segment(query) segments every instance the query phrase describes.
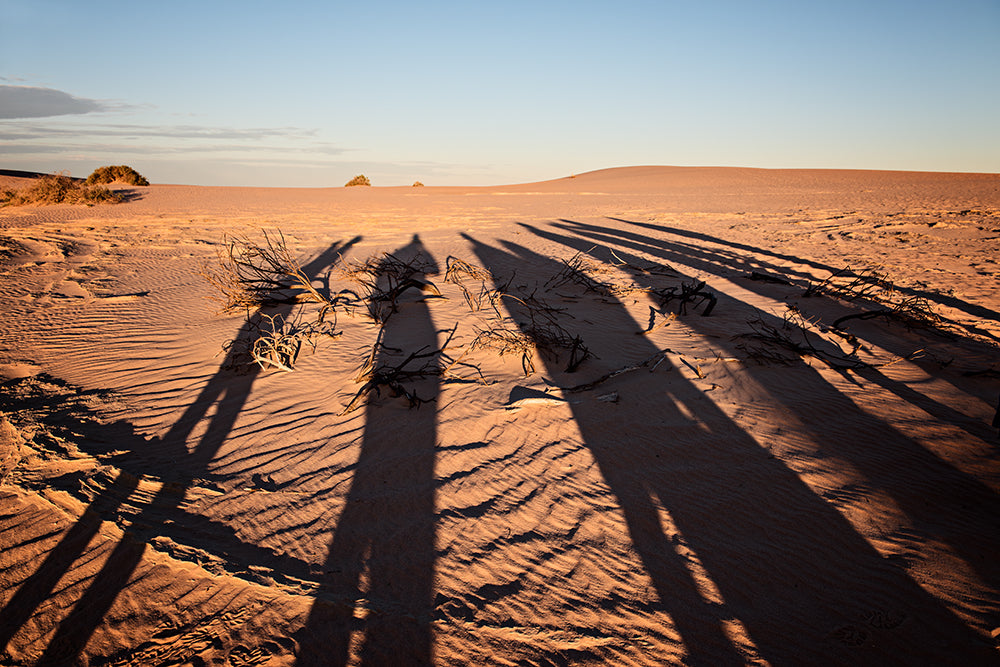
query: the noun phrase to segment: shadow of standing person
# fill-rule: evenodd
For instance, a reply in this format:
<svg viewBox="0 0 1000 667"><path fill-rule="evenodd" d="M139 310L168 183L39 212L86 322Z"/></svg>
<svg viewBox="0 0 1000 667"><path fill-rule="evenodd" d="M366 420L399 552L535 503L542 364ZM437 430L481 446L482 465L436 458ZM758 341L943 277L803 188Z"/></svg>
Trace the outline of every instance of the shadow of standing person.
<svg viewBox="0 0 1000 667"><path fill-rule="evenodd" d="M764 660L777 664L809 664L819 659L826 664L886 663L919 657L929 663L981 664L992 653L979 636L898 568L886 561L833 507L816 495L797 473L766 450L675 368L672 373L622 381L643 383L613 411L594 409L592 402L582 400L569 403L580 434L623 511L632 543L653 583L660 603L683 640L691 664L745 664L724 627L733 619L742 624ZM605 332L618 332L614 350L596 349L597 357L648 359L659 352L646 338L631 335L642 329L620 302L605 297L599 320ZM545 277L556 275L566 265L507 241L502 251L467 237L481 262L491 270L531 271ZM657 513L661 504L721 594L722 604L708 602L672 541L664 532ZM548 374L558 381L560 369L546 361ZM552 235L572 249L576 244ZM504 304L516 311L513 298Z"/></svg>
<svg viewBox="0 0 1000 667"><path fill-rule="evenodd" d="M165 484L132 520L132 524L155 523L165 510L177 508L195 479L207 476L207 467L229 434L249 396L261 368L255 365L244 375L235 374L230 370L238 363L232 348L215 374L160 441L142 442L142 450L159 450L159 455L173 463L175 478L172 484ZM0 645L5 646L36 609L52 592L60 579L83 553L101 526L101 518L113 516L138 487L141 470L135 475L122 471L115 482L93 501L84 514L65 535L0 613ZM126 531L66 618L61 621L38 664L71 664L75 662L140 563L147 546L144 540ZM331 266L344 251L361 239L357 237L346 244L336 243L301 268L306 275L315 279L323 269ZM209 415L214 406L215 411L193 451L189 451L187 441L198 424ZM238 336L247 335L261 325L259 311L241 329ZM286 304L270 310L284 317L291 311L292 305ZM146 452L131 452L140 466Z"/></svg>
<svg viewBox="0 0 1000 667"><path fill-rule="evenodd" d="M362 445L349 494L335 528L324 570L324 578L304 628L298 633L298 665L345 665L350 656L352 634L363 636L360 654L362 664L379 665L430 664L434 566L434 459L436 436L437 377L433 377L406 388L420 397L420 406L412 408L398 400L379 399L373 390L368 396ZM437 333L425 302L404 299L384 325L383 336L377 353L374 370L403 363L411 353L436 351ZM410 244L391 255L415 267L434 263L416 234Z"/></svg>
<svg viewBox="0 0 1000 667"><path fill-rule="evenodd" d="M789 363L805 381L791 386L776 382L763 364L746 364L743 372L756 379L769 396L797 416L804 430L829 453L847 461L872 484L891 496L898 509L911 518L913 532L930 541L943 541L994 590L1000 589L1000 563L992 556L1000 551L1000 534L996 517L1000 517L1000 495L990 485L876 415L869 414L823 378L818 371L801 359ZM705 273L721 271L689 249L625 230L604 230L594 225L565 221L556 227L577 236L567 236L525 225L535 235L596 256L594 243L606 244L633 262L642 261L628 253L639 251L668 262L682 264ZM859 368L854 374L911 402L946 423L950 416L960 428L965 426L957 412L922 395L916 389L891 378L875 367ZM742 302L728 294L718 294L719 308L736 313ZM983 422L965 430L988 446L989 439ZM736 339L719 339L717 344L729 355L740 354ZM708 318L691 318L690 327L709 335ZM648 277L628 268L637 284L652 287ZM759 317L780 327L780 317L762 312ZM939 372L928 364L923 367L928 374ZM833 413L839 417L832 425L826 418ZM747 289L760 289L758 284L749 283ZM870 442L879 442L879 448L870 447ZM901 349L895 350L901 356L908 353Z"/></svg>

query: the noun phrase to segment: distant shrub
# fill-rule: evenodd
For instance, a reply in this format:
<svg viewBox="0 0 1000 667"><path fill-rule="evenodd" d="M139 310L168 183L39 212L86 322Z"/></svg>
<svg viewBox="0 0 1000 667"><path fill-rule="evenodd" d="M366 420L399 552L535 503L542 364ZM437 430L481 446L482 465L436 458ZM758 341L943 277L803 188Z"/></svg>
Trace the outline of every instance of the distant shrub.
<svg viewBox="0 0 1000 667"><path fill-rule="evenodd" d="M8 189L0 192L0 205L53 204L65 203L93 205L97 203L120 203L123 197L102 186L87 186L65 174L54 174L40 177L31 186L20 189Z"/></svg>
<svg viewBox="0 0 1000 667"><path fill-rule="evenodd" d="M360 186L371 186L370 180L366 176L362 175L358 175L345 184L345 187Z"/></svg>
<svg viewBox="0 0 1000 667"><path fill-rule="evenodd" d="M137 186L149 186L149 181L132 168L125 165L117 165L115 166L106 166L100 167L90 174L86 181L88 185L100 184L117 182Z"/></svg>
<svg viewBox="0 0 1000 667"><path fill-rule="evenodd" d="M424 187L424 185L422 182L418 181L417 181L413 183L413 187Z"/></svg>

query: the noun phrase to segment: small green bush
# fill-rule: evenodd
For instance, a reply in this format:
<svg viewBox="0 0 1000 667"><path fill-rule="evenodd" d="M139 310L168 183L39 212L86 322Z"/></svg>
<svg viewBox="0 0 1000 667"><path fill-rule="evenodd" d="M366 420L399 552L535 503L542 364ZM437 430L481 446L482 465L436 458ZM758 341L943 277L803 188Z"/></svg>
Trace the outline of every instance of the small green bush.
<svg viewBox="0 0 1000 667"><path fill-rule="evenodd" d="M106 166L100 167L90 174L86 181L88 185L111 183L117 182L137 186L149 186L148 180L130 167L125 165L116 165L114 166Z"/></svg>
<svg viewBox="0 0 1000 667"><path fill-rule="evenodd" d="M7 189L0 192L0 205L53 204L65 203L93 205L97 203L118 203L122 201L121 196L102 186L87 186L65 174L55 174L39 177L30 187L19 189Z"/></svg>
<svg viewBox="0 0 1000 667"><path fill-rule="evenodd" d="M345 187L360 186L371 186L370 180L366 176L362 175L358 175L345 184Z"/></svg>

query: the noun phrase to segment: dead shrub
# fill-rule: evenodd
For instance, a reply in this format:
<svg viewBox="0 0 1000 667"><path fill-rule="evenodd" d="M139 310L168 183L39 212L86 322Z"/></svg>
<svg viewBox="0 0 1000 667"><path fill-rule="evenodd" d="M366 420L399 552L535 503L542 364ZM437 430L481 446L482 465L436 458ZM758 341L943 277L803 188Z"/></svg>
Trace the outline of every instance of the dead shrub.
<svg viewBox="0 0 1000 667"><path fill-rule="evenodd" d="M13 206L35 204L45 205L52 204L83 204L91 206L100 203L118 203L123 200L121 196L102 186L86 186L64 173L41 176L28 187L19 189L7 189L0 192L0 204Z"/></svg>
<svg viewBox="0 0 1000 667"><path fill-rule="evenodd" d="M131 167L124 165L116 165L99 167L90 174L86 180L87 185L116 183L120 183L137 186L146 186L150 185L149 181Z"/></svg>
<svg viewBox="0 0 1000 667"><path fill-rule="evenodd" d="M262 306L310 301L324 306L319 318L336 305L336 299L329 299L318 291L293 257L281 232L270 234L265 230L263 243L259 243L245 236L225 237L222 248L217 251L219 266L214 269L204 268L200 274L220 292L224 312L258 308Z"/></svg>
<svg viewBox="0 0 1000 667"><path fill-rule="evenodd" d="M364 175L357 175L345 184L345 187L364 186L371 186L370 180Z"/></svg>

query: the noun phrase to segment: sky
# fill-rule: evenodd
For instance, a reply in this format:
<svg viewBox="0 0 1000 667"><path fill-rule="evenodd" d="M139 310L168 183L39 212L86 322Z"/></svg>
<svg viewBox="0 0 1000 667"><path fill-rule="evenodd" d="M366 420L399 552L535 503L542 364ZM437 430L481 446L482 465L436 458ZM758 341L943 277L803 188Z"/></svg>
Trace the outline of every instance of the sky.
<svg viewBox="0 0 1000 667"><path fill-rule="evenodd" d="M1000 0L660 1L358 2L106 2L102 0L0 0L0 168L87 175L97 166L127 163L155 183L267 186L339 186L361 173L377 185L487 185L539 181L615 166L666 165L1000 172Z"/></svg>

